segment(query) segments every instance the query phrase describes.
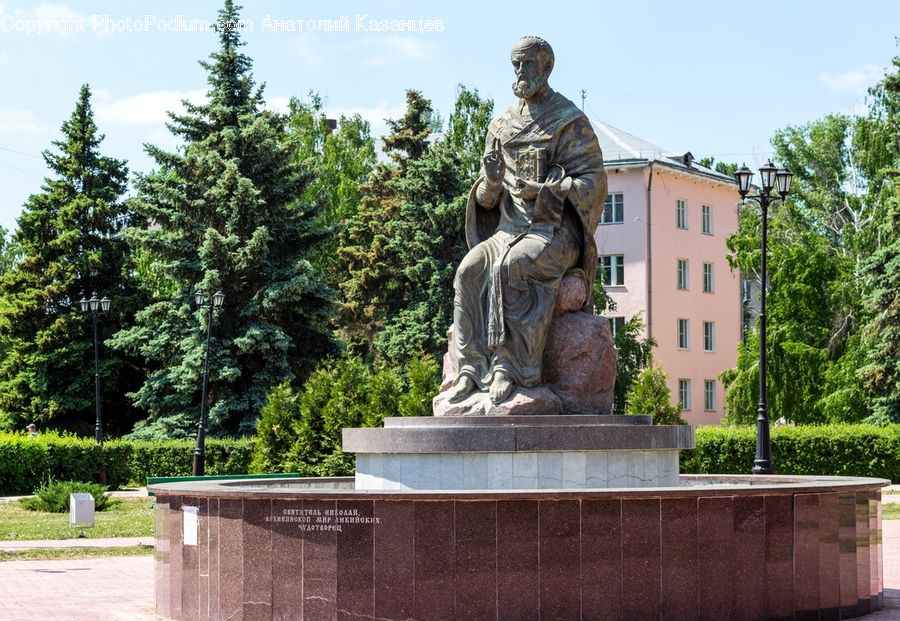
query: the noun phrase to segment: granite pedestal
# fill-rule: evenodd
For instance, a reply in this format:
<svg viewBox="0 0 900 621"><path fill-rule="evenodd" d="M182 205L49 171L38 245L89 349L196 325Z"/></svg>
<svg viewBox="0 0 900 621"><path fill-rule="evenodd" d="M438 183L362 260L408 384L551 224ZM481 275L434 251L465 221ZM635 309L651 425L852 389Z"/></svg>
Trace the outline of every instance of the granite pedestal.
<svg viewBox="0 0 900 621"><path fill-rule="evenodd" d="M509 489L599 489L623 487L664 487L677 485L679 471L678 450L695 447L693 429L685 425L653 426L649 416L497 416L493 417L441 417L387 418L383 428L343 429L343 449L357 455L356 490L486 490Z"/></svg>

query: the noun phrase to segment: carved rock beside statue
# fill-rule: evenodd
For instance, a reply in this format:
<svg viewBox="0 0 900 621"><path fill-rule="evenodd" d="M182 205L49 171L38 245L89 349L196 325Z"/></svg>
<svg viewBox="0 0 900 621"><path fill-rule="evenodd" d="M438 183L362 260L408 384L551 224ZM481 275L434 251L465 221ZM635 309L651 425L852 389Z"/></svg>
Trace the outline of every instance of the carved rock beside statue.
<svg viewBox="0 0 900 621"><path fill-rule="evenodd" d="M533 388L519 388L506 400L499 404L492 404L486 392L475 392L462 402L454 404L449 403L445 395L458 371L448 353L444 355L441 391L433 400L433 412L435 416L478 416L584 414L611 414L616 368L616 352L607 319L581 311L587 295L583 277L573 274L564 277L558 292L553 318L543 354L543 384Z"/></svg>

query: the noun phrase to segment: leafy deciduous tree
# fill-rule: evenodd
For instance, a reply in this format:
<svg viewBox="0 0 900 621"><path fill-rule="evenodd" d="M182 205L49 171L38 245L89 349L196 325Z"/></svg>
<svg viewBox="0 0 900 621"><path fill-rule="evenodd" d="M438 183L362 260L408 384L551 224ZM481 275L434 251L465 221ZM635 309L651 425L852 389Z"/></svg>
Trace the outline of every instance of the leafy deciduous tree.
<svg viewBox="0 0 900 621"><path fill-rule="evenodd" d="M332 285L336 286L344 276L339 270L339 263L336 256L340 232L346 227L346 222L356 217L362 197L361 187L367 180L376 164L376 153L368 122L358 115L342 116L336 120L326 118L323 99L312 91L304 101L293 97L289 102L288 123L288 140L294 153L293 158L302 170L312 172L312 177L303 194L302 201L316 207L321 226L330 232L328 238L318 247L314 261Z"/></svg>
<svg viewBox="0 0 900 621"><path fill-rule="evenodd" d="M796 174L790 198L770 211L767 355L770 381L768 391L771 417L799 423L850 422L866 417L869 405L857 370L865 357L858 332L866 317L862 300L873 285L865 282L863 265L878 246L879 223L884 217L885 187L883 168L884 123L874 121L871 114L863 119L834 114L800 127L789 127L777 132L773 140L777 161ZM758 378L758 336L753 334L739 349L737 368L721 375L729 389L727 399L728 420L747 423L755 419ZM758 208L745 204L738 231L728 239L733 265L748 275L757 274L760 258L760 218Z"/></svg>

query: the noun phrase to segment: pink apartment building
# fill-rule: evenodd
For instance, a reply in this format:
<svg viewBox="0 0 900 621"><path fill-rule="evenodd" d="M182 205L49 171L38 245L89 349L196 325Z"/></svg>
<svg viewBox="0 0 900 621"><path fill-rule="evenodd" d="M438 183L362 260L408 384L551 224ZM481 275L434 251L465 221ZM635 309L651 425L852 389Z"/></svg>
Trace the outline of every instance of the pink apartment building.
<svg viewBox="0 0 900 621"><path fill-rule="evenodd" d="M658 341L653 357L668 374L673 398L682 404L684 418L693 424L719 424L724 414L724 391L718 376L723 371L734 366L742 331L742 291L740 274L729 269L725 239L737 229L739 197L734 179L698 165L690 153L675 154L627 133L595 120L593 126L600 142L609 179L609 192L596 238L600 257L598 274L618 308L610 317L614 331L634 315L642 314L646 332Z"/></svg>

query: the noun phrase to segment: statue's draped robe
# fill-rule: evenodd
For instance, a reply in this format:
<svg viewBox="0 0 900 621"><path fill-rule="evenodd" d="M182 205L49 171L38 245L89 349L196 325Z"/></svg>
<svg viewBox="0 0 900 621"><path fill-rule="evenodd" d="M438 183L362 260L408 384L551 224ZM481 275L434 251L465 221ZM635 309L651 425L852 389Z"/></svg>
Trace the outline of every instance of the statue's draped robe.
<svg viewBox="0 0 900 621"><path fill-rule="evenodd" d="M466 236L470 250L457 270L455 281L454 324L449 349L460 375L470 376L482 389L490 384L496 371L502 371L518 386L531 387L541 384L541 360L560 281L567 271L579 267L590 292L597 265L597 250L593 237L607 192L607 182L598 141L586 116L571 101L554 92L529 113L521 114L516 104L491 123L486 140L486 154L498 139L505 168L501 189L484 205L479 204L479 186L485 182L484 170L470 192L466 215ZM518 177L542 180L535 168L546 171L559 166L565 174L560 197L545 186L533 200L523 200L512 195ZM590 299L584 309L590 311Z"/></svg>

